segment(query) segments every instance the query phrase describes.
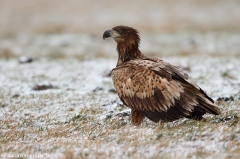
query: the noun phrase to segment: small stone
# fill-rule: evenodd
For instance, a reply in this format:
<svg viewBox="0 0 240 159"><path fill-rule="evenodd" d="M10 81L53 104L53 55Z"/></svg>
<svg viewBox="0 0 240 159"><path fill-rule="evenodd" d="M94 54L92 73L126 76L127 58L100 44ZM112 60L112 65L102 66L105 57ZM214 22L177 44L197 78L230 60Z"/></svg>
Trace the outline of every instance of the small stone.
<svg viewBox="0 0 240 159"><path fill-rule="evenodd" d="M234 101L234 99L231 95L230 97L220 97L216 100L219 101L226 101L224 102L229 101Z"/></svg>
<svg viewBox="0 0 240 159"><path fill-rule="evenodd" d="M112 93L117 93L115 89L109 89L109 92Z"/></svg>
<svg viewBox="0 0 240 159"><path fill-rule="evenodd" d="M116 103L116 101L112 101L108 103L102 105L103 107L106 106L112 105Z"/></svg>
<svg viewBox="0 0 240 159"><path fill-rule="evenodd" d="M123 112L117 113L116 115L120 117L130 116L131 115L131 111L125 111Z"/></svg>
<svg viewBox="0 0 240 159"><path fill-rule="evenodd" d="M13 98L17 98L21 95L18 94L15 94L11 97Z"/></svg>
<svg viewBox="0 0 240 159"><path fill-rule="evenodd" d="M19 63L23 64L28 63L29 63L33 62L33 58L31 57L30 57L23 56L19 58Z"/></svg>
<svg viewBox="0 0 240 159"><path fill-rule="evenodd" d="M94 92L100 91L104 89L100 87L96 87L93 91Z"/></svg>
<svg viewBox="0 0 240 159"><path fill-rule="evenodd" d="M38 84L31 89L38 91L44 90L57 88L55 87L51 84L50 83L48 84Z"/></svg>

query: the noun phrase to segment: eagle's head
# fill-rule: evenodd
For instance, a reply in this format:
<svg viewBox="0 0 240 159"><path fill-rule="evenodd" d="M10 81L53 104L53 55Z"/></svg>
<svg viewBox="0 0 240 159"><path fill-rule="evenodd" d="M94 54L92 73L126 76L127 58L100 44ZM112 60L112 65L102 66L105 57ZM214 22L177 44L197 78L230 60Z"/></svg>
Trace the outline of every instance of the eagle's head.
<svg viewBox="0 0 240 159"><path fill-rule="evenodd" d="M109 30L105 31L103 35L103 39L110 37L112 37L117 43L117 49L119 57L118 60L118 65L122 63L127 61L136 59L143 58L144 56L140 51L139 49L140 37L137 30L133 28L126 26L117 26Z"/></svg>
<svg viewBox="0 0 240 159"><path fill-rule="evenodd" d="M133 45L137 45L137 48L140 42L140 38L137 30L133 28L126 26L117 26L115 27L110 30L105 31L103 35L103 39L110 37L112 37L118 44L121 43L127 44L131 43Z"/></svg>

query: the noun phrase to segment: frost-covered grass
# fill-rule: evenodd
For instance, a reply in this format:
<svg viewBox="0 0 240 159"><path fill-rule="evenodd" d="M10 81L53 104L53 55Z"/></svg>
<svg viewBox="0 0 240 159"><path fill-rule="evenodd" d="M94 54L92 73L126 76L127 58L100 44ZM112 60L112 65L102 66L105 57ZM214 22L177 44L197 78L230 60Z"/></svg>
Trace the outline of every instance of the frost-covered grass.
<svg viewBox="0 0 240 159"><path fill-rule="evenodd" d="M240 36L239 32L202 33L185 33L143 34L141 49L148 56L160 57L166 61L179 67L189 74L190 78L201 87L215 100L221 97L234 97L233 101L222 101L217 103L221 108L223 113L219 116L206 115L207 122L200 122L184 119L169 123L157 124L145 119L142 125L136 127L131 124L130 110L122 104L114 90L111 79L108 75L111 69L115 67L117 59L117 54L115 50L116 44L110 40L103 41L101 36L90 36L86 34L56 34L34 35L23 34L7 37L0 37L0 129L0 156L25 154L27 155L42 154L49 158L186 158L237 158L240 154L240 125L239 121L240 89L240 71L239 46ZM20 56L29 56L33 58L33 62L23 64L18 61ZM51 89L39 91L35 89L43 85L50 86Z"/></svg>
<svg viewBox="0 0 240 159"><path fill-rule="evenodd" d="M133 126L130 121L129 109L122 104L114 92L111 80L107 75L111 69L115 66L116 59L107 57L86 59L70 58L66 57L58 59L37 57L32 63L20 64L17 58L4 59L0 59L0 125L1 129L0 134L0 154L34 154L38 153L45 154L50 158L171 158L237 158L240 154L240 124L239 120L240 108L240 93L239 59L227 56L215 57L204 55L199 55L189 56L181 55L169 57L164 56L163 59L184 69L194 81L200 85L211 96L216 100L219 97L226 97L233 96L235 101L220 101L217 103L221 108L223 113L218 116L206 115L207 122L202 122L184 119L169 123L157 124L145 119L142 125L138 126ZM38 91L32 89L36 84L47 84L49 83L53 85L53 89Z"/></svg>

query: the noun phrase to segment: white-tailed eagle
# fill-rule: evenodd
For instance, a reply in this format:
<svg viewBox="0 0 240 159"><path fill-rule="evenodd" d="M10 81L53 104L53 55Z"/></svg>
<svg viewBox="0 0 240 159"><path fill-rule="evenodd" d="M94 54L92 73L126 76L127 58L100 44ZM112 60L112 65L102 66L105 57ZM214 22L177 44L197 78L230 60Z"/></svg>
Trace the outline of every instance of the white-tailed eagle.
<svg viewBox="0 0 240 159"><path fill-rule="evenodd" d="M132 114L132 123L135 125L139 125L145 116L149 119L155 122L164 121L173 121L184 117L198 120L202 120L205 113L217 115L221 113L220 109L215 105L213 100L197 85L188 78L188 75L178 68L158 58L150 58L143 55L139 49L140 38L137 30L126 26L117 26L104 32L103 37L104 38L112 37L117 43L118 59L117 66L113 69L111 73L114 86L121 100L127 107L131 108Z"/></svg>

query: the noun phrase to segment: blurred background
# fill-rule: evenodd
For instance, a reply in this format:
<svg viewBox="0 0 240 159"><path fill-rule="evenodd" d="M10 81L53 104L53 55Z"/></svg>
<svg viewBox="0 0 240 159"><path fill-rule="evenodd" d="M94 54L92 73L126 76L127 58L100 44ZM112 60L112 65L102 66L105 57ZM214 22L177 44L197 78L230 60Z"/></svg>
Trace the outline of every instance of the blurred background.
<svg viewBox="0 0 240 159"><path fill-rule="evenodd" d="M109 0L97 1L91 0L87 1L83 0L71 0L67 1L51 0L23 0L19 1L7 0L1 0L0 4L1 34L34 33L84 33L97 35L105 29L121 24L132 26L139 29L142 32L155 32L159 33L163 32L196 31L227 31L240 30L240 0L185 0L178 1L170 0L151 0L146 2L142 0L122 1L117 1L119 2Z"/></svg>
<svg viewBox="0 0 240 159"><path fill-rule="evenodd" d="M139 30L142 38L141 50L146 54L153 56L161 56L193 54L200 54L223 55L227 53L234 56L240 55L240 0L183 0L179 1L169 0L153 0L145 1L141 0L123 1L118 1L106 0L100 1L88 0L71 0L67 1L55 0L23 0L19 1L9 0L0 0L0 57L4 58L17 57L24 55L36 58L49 57L57 58L72 57L81 59L101 57L116 57L115 44L112 40L103 41L102 36L104 31L118 25L125 25L133 27Z"/></svg>

